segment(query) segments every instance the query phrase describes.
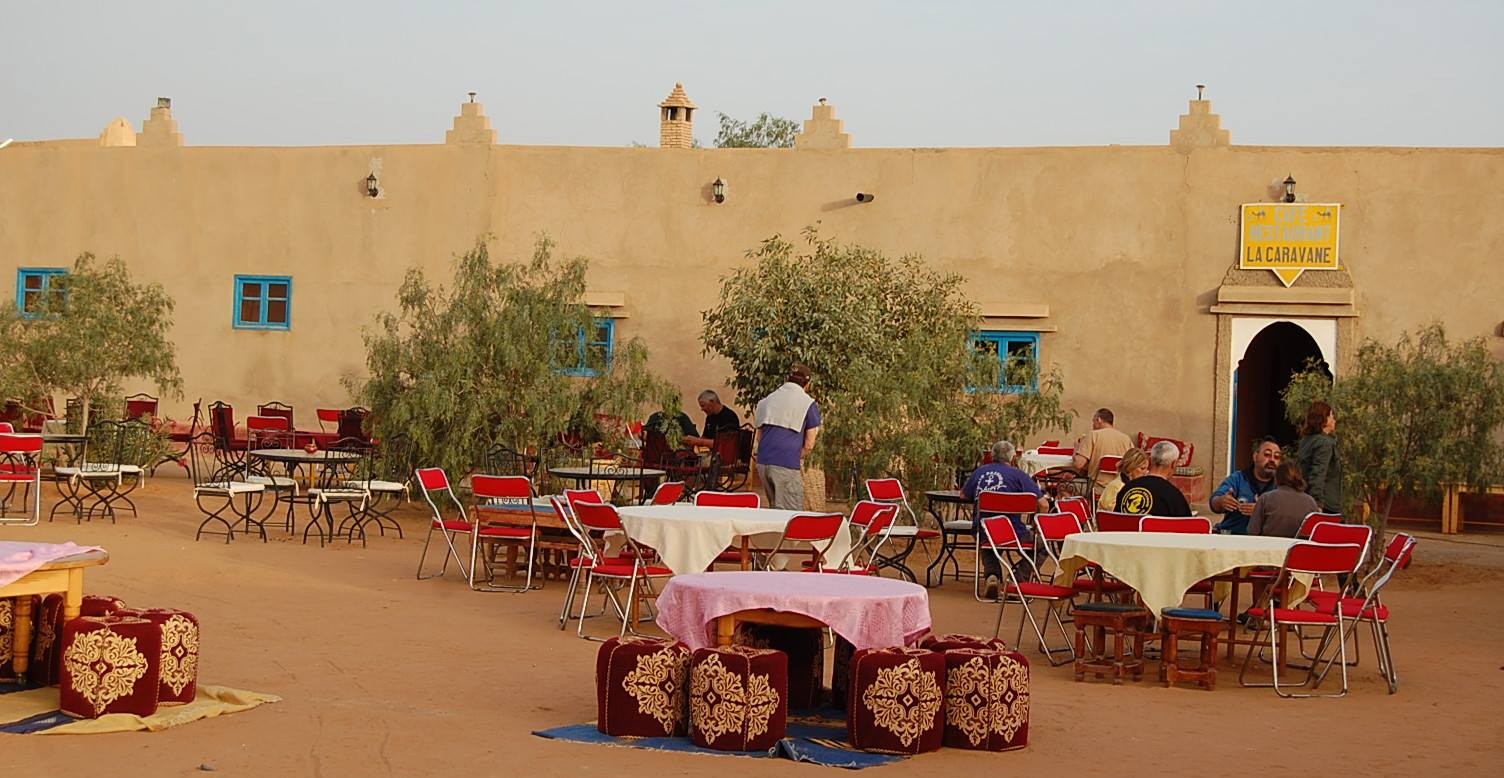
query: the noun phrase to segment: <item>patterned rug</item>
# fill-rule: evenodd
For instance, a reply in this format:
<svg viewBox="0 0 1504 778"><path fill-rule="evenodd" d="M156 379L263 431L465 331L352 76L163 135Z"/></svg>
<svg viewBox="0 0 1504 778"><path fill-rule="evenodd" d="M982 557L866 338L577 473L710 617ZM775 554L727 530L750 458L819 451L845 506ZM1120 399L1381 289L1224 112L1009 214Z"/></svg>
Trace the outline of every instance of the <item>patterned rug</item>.
<svg viewBox="0 0 1504 778"><path fill-rule="evenodd" d="M831 710L808 716L790 716L785 736L774 749L766 752L727 752L697 747L688 737L653 737L645 738L608 736L599 732L594 722L560 727L532 732L537 736L565 741L655 750L694 753L715 756L735 756L761 758L781 758L825 766L858 769L879 766L901 761L907 757L866 752L854 749L847 743L845 724L839 711Z"/></svg>
<svg viewBox="0 0 1504 778"><path fill-rule="evenodd" d="M57 687L24 689L13 684L0 683L0 734L88 734L130 731L159 731L202 719L250 709L265 703L281 701L279 696L199 684L195 701L187 704L160 708L157 714L147 717L140 717L128 714L110 714L94 719L74 719L63 714L59 709L59 692Z"/></svg>

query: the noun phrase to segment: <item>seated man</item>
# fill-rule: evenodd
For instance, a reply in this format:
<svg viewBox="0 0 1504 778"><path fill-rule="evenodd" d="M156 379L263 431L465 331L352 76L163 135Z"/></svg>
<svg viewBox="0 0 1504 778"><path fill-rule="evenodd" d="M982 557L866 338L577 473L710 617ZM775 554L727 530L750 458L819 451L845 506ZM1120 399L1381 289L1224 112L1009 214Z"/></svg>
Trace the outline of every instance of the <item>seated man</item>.
<svg viewBox="0 0 1504 778"><path fill-rule="evenodd" d="M691 433L685 437L686 444L699 446L712 447L718 434L725 432L740 430L740 419L735 411L722 404L716 392L708 389L701 392L698 398L699 407L706 415L703 433L697 437Z"/></svg>
<svg viewBox="0 0 1504 778"><path fill-rule="evenodd" d="M1113 471L1100 472L1100 461L1105 456L1121 456L1134 447L1129 436L1113 427L1115 416L1109 408L1100 408L1091 416L1092 431L1082 436L1077 442L1074 449L1073 467L1081 475L1094 480L1096 490L1100 491L1115 475Z"/></svg>
<svg viewBox="0 0 1504 778"><path fill-rule="evenodd" d="M1149 454L1149 473L1125 484L1118 496L1116 511L1121 513L1175 517L1188 517L1193 515L1186 498L1169 479L1181 454L1177 446L1167 441L1161 441L1153 446Z"/></svg>
<svg viewBox="0 0 1504 778"><path fill-rule="evenodd" d="M1222 513L1225 518L1213 529L1226 534L1248 534L1248 524L1258 497L1276 488L1274 475L1281 461L1281 450L1274 438L1267 436L1255 442L1249 467L1231 473L1213 492L1210 501L1211 510Z"/></svg>
<svg viewBox="0 0 1504 778"><path fill-rule="evenodd" d="M980 492L986 491L1031 493L1037 497L1037 510L1043 512L1049 509L1048 502L1031 476L1011 464L1016 454L1016 446L1011 442L1003 439L992 446L992 462L975 469L960 490L964 499L975 501ZM981 559L986 585L985 597L995 597L1002 574L996 556L989 551L983 551ZM1009 515L1010 520L1021 539L1028 541L1032 536L1032 531L1018 515ZM1032 569L1027 562L1020 560L1014 567L1015 576L1020 582L1032 578ZM980 533L980 520L987 517L977 514L973 518Z"/></svg>

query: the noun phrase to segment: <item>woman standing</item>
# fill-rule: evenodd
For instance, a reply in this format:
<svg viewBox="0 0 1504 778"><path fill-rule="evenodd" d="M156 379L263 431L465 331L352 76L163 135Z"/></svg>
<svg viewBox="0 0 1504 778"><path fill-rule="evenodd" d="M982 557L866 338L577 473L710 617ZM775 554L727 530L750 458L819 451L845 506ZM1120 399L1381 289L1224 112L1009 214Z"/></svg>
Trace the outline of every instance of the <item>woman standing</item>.
<svg viewBox="0 0 1504 778"><path fill-rule="evenodd" d="M1276 489L1266 492L1258 497L1249 522L1248 535L1295 537L1308 515L1320 511L1317 502L1304 491L1305 485L1300 466L1292 461L1284 461L1277 467L1275 474Z"/></svg>
<svg viewBox="0 0 1504 778"><path fill-rule="evenodd" d="M1302 436L1297 445L1297 459L1307 485L1308 494L1320 505L1323 512L1339 514L1343 512L1342 474L1334 434L1336 422L1333 410L1326 402L1316 401L1309 407L1300 430Z"/></svg>

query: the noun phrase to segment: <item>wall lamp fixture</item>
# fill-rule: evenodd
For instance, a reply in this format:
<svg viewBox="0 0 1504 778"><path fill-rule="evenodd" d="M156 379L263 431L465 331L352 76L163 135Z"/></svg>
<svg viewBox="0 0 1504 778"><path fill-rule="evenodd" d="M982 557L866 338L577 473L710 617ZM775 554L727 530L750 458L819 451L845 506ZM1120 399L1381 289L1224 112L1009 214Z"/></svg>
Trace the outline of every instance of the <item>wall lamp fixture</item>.
<svg viewBox="0 0 1504 778"><path fill-rule="evenodd" d="M367 196L374 198L380 195L379 182L377 177L373 171L365 180L366 192Z"/></svg>
<svg viewBox="0 0 1504 778"><path fill-rule="evenodd" d="M717 203L723 203L727 195L727 185L725 181L718 176L711 185L713 199Z"/></svg>
<svg viewBox="0 0 1504 778"><path fill-rule="evenodd" d="M1283 182L1285 190L1283 201L1287 203L1292 203L1296 202L1295 188L1296 182L1292 175L1287 175L1287 177Z"/></svg>

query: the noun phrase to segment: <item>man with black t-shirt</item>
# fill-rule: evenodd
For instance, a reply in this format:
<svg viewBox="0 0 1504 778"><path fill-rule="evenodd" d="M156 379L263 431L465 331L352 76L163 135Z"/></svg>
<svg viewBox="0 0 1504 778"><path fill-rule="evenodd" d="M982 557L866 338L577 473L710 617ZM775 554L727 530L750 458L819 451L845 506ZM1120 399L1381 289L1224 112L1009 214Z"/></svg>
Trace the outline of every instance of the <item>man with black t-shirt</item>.
<svg viewBox="0 0 1504 778"><path fill-rule="evenodd" d="M1161 441L1152 447L1149 457L1150 464L1148 473L1125 484L1119 494L1116 506L1116 512L1140 515L1150 515L1172 517L1186 517L1194 515L1183 494L1169 479L1181 454L1177 446L1169 441Z"/></svg>
<svg viewBox="0 0 1504 778"><path fill-rule="evenodd" d="M713 446L716 436L721 433L739 430L741 425L738 414L730 408L723 405L716 392L708 389L700 393L698 400L699 407L707 415L702 436L696 437L692 436L686 437L686 443L709 447Z"/></svg>

